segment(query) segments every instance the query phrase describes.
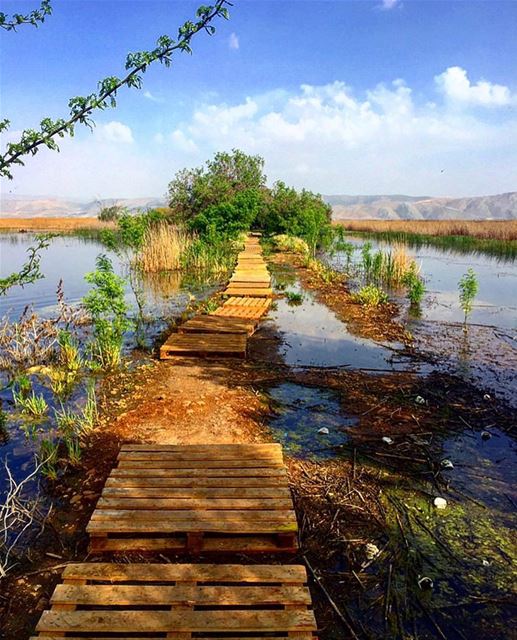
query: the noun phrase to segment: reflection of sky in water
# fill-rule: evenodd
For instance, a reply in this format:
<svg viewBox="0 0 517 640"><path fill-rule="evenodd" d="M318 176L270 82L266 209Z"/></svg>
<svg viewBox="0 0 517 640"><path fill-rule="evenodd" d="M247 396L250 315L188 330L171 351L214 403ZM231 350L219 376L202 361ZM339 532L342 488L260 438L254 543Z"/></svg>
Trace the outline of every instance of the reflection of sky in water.
<svg viewBox="0 0 517 640"><path fill-rule="evenodd" d="M459 305L458 290L458 282L470 266L475 272L479 281L479 290L470 320L472 323L489 324L510 328L517 328L517 262L499 262L496 258L479 254L467 254L445 251L435 247L422 247L418 249L406 246L407 251L421 264L421 273L426 283L427 293L422 307L424 319L438 321L463 321L463 313ZM346 264L346 257L338 254L334 258L335 263ZM380 247L387 249L390 245L371 241L374 250ZM364 242L356 238L348 238L359 246ZM353 260L360 261L360 255L357 250Z"/></svg>
<svg viewBox="0 0 517 640"><path fill-rule="evenodd" d="M55 311L57 285L62 278L66 301L72 304L79 302L91 286L83 280L85 274L95 269L95 260L99 254L104 253L111 258L116 273L123 275L123 267L116 256L108 251L97 241L74 236L58 236L51 241L50 247L41 253L41 270L45 277L23 288L14 287L2 301L2 314L7 313L15 319L19 316L27 304L32 304L39 314L49 316ZM142 284L146 305L146 311L155 317L180 313L189 302L189 293L181 289L181 282L177 273L147 275ZM34 241L34 234L0 234L0 275L4 276L19 269L27 258L26 250ZM126 300L130 305L134 305L134 297L128 286Z"/></svg>
<svg viewBox="0 0 517 640"><path fill-rule="evenodd" d="M292 383L284 383L268 389L267 393L277 414L268 424L276 439L280 441L291 455L323 457L329 457L333 455L333 448L345 443L347 439L343 428L348 427L356 423L356 418L347 418L341 415L339 400L336 393L325 389L310 387ZM328 428L329 434L323 434L317 432L322 428Z"/></svg>
<svg viewBox="0 0 517 640"><path fill-rule="evenodd" d="M356 337L349 333L345 324L338 319L333 312L324 305L317 302L310 292L303 291L303 303L298 305L290 305L285 297L277 300L277 308L270 313L271 320L278 329L282 337L281 354L289 366L319 366L324 367L349 366L354 368L389 369L399 370L407 367L407 363L399 363L400 358L389 349L370 340ZM286 290L300 292L300 286L296 284L287 286Z"/></svg>

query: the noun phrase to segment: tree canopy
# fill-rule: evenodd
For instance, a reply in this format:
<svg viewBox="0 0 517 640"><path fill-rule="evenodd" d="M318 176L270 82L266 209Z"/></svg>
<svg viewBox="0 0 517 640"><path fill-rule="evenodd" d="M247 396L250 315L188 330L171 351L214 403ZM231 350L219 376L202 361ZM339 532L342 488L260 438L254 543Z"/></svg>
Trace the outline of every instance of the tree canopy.
<svg viewBox="0 0 517 640"><path fill-rule="evenodd" d="M318 245L328 231L331 217L331 207L324 202L320 195L306 190L299 191L278 181L271 189L266 186L266 177L264 173L264 159L257 155L248 155L236 148L229 152L219 152L201 167L180 170L169 184L169 204L173 220L205 234L209 230L224 234L233 235L252 228L261 229L268 233L286 233L304 238L312 248Z"/></svg>

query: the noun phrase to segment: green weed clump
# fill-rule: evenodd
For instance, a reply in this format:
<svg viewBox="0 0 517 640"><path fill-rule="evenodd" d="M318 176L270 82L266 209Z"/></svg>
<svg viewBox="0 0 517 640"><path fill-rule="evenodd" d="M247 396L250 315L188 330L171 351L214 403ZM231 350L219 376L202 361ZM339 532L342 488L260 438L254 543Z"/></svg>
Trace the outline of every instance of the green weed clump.
<svg viewBox="0 0 517 640"><path fill-rule="evenodd" d="M125 280L114 273L111 261L105 255L99 255L96 262L96 271L85 275L85 280L93 286L83 299L83 305L91 317L93 325L94 341L90 346L93 358L102 369L115 369L120 364L124 333L133 325L127 317L128 306L125 301Z"/></svg>
<svg viewBox="0 0 517 640"><path fill-rule="evenodd" d="M19 390L13 389L13 399L16 406L20 408L22 413L31 417L39 419L44 418L48 410L48 405L43 395L37 395L34 391L29 395L25 395Z"/></svg>
<svg viewBox="0 0 517 640"><path fill-rule="evenodd" d="M302 304L303 300L303 294L302 294L298 292L287 291L285 294L287 300L289 305L294 306L298 306Z"/></svg>
<svg viewBox="0 0 517 640"><path fill-rule="evenodd" d="M309 246L307 242L301 238L292 236L285 234L279 234L272 237L271 240L275 249L280 252L289 252L304 255L309 255Z"/></svg>
<svg viewBox="0 0 517 640"><path fill-rule="evenodd" d="M408 298L412 306L417 306L421 302L426 290L425 285L423 280L414 269L410 269L403 277L402 283L406 288Z"/></svg>
<svg viewBox="0 0 517 640"><path fill-rule="evenodd" d="M469 315L471 314L474 300L479 290L479 283L476 275L472 268L469 268L466 274L462 276L458 284L460 304L464 314L464 324L466 328Z"/></svg>
<svg viewBox="0 0 517 640"><path fill-rule="evenodd" d="M365 306L377 306L388 302L388 295L381 289L375 285L371 284L363 287L356 293L352 296L354 301Z"/></svg>
<svg viewBox="0 0 517 640"><path fill-rule="evenodd" d="M318 259L308 258L306 265L309 270L316 275L327 284L331 283L338 279L339 273L334 270L330 267Z"/></svg>

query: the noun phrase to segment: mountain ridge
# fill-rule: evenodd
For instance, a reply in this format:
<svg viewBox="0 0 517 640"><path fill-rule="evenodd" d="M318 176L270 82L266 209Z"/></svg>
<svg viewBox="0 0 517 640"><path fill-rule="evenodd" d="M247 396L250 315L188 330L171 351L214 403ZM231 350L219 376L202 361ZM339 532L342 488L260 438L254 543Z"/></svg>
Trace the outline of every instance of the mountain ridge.
<svg viewBox="0 0 517 640"><path fill-rule="evenodd" d="M360 219L401 220L462 219L472 220L481 219L517 219L517 192L508 192L503 194L457 198L447 197L392 195L325 195L321 197L333 207L333 220ZM133 198L114 198L86 201L79 199L38 196L29 196L6 194L0 198L0 216L9 218L26 217L89 217L96 216L102 207L117 205L125 207L132 211L149 208L166 206L166 199L153 197Z"/></svg>

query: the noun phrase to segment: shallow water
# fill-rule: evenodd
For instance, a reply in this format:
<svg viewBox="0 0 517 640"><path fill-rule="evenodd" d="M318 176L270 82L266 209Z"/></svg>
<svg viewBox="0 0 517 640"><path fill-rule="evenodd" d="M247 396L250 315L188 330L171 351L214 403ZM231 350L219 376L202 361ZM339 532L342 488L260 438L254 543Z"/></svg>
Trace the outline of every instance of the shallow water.
<svg viewBox="0 0 517 640"><path fill-rule="evenodd" d="M463 312L460 307L458 296L458 282L470 266L475 272L479 281L479 291L474 304L474 308L469 321L473 323L492 325L500 327L517 329L517 262L505 261L479 253L466 254L427 246L418 248L406 246L406 250L421 266L420 275L424 278L427 292L422 305L422 320L442 322L463 322ZM338 253L329 260L334 266L343 268L346 263L346 257L342 254ZM371 241L373 250L390 248L389 243ZM349 236L346 240L359 247L364 244L364 240ZM359 261L361 256L356 252L354 260Z"/></svg>
<svg viewBox="0 0 517 640"><path fill-rule="evenodd" d="M341 411L338 393L329 390L292 383L284 383L268 388L266 392L270 400L271 407L276 416L269 421L269 427L275 439L281 442L289 455L322 459L334 456L336 447L344 444L348 439L344 429L357 423L356 418L344 416ZM328 429L328 433L319 433L320 429Z"/></svg>
<svg viewBox="0 0 517 640"><path fill-rule="evenodd" d="M279 331L281 338L280 353L286 364L295 367L345 367L375 370L404 370L415 367L410 361L397 354L397 350L401 348L401 344L393 343L382 344L355 336L349 332L345 324L326 306L318 302L312 293L302 289L298 281L290 277L286 292L300 293L303 297L301 304L291 304L285 296L277 300L275 308L270 312L268 322ZM273 283L278 287L284 277L282 273L276 272Z"/></svg>

